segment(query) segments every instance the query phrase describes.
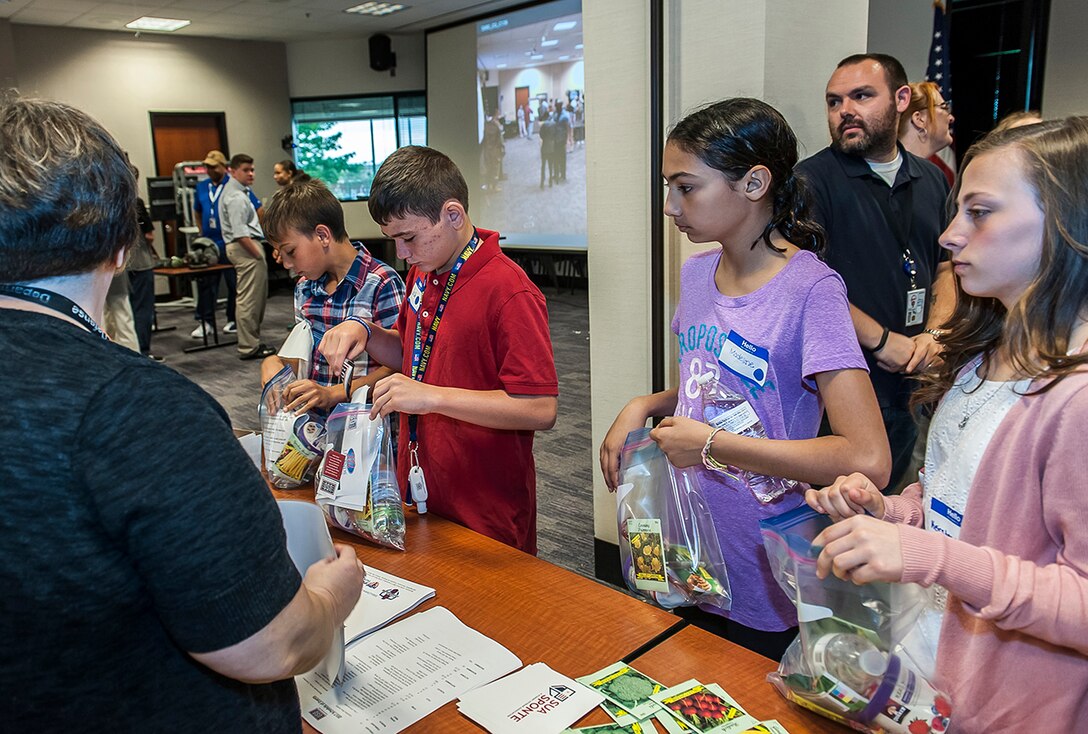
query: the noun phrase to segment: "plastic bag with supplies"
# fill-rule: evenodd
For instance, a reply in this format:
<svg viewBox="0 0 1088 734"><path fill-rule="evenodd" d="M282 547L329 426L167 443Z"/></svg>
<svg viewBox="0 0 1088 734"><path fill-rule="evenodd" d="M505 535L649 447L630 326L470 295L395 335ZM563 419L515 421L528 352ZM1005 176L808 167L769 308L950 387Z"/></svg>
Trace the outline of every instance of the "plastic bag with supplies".
<svg viewBox="0 0 1088 734"><path fill-rule="evenodd" d="M878 583L859 585L830 576L822 580L816 577L816 560L821 549L811 542L832 520L806 506L760 522L770 566L779 584L798 608L799 636L787 650L777 670L767 679L789 700L854 729L875 734L940 734L948 730L953 711L949 697L930 686L936 642L918 639L933 627L928 620L935 612L933 594L918 585Z"/></svg>
<svg viewBox="0 0 1088 734"><path fill-rule="evenodd" d="M388 417L371 420L369 416L371 405L367 403L343 403L333 410L327 421L327 446L315 480L316 500L334 526L382 545L401 550L405 550L405 523L403 503L397 479Z"/></svg>
<svg viewBox="0 0 1088 734"><path fill-rule="evenodd" d="M674 468L649 436L649 428L641 428L628 435L621 453L620 466L620 485L616 490L619 543L623 573L628 587L667 609L683 606L698 606L729 610L731 603L731 594L725 564L713 523L694 470Z"/></svg>
<svg viewBox="0 0 1088 734"><path fill-rule="evenodd" d="M263 388L258 410L262 431L265 468L272 485L282 489L296 488L312 479L314 470L321 458L325 443L325 421L310 413L285 410L284 390L296 379L291 367L284 367Z"/></svg>

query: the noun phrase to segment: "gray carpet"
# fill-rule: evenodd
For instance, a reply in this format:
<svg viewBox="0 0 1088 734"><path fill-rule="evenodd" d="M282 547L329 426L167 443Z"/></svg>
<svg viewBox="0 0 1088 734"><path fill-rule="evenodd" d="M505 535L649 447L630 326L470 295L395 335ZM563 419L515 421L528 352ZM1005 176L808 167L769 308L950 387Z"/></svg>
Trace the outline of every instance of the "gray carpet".
<svg viewBox="0 0 1088 734"><path fill-rule="evenodd" d="M535 446L538 482L538 537L539 557L591 578L593 569L592 466L590 443L590 405L588 301L586 290L556 294L554 288L547 288L553 346L560 387L559 415L554 429L537 434ZM165 358L165 363L203 387L226 409L235 428L258 429L257 406L259 395L259 361L239 361L234 345L185 355L181 349L201 343L188 336L196 324L190 306L159 303L157 309L159 328L166 329L153 335L152 352ZM272 291L262 329L262 341L277 348L286 337L293 320L291 292L284 283ZM223 306L216 314L222 327Z"/></svg>

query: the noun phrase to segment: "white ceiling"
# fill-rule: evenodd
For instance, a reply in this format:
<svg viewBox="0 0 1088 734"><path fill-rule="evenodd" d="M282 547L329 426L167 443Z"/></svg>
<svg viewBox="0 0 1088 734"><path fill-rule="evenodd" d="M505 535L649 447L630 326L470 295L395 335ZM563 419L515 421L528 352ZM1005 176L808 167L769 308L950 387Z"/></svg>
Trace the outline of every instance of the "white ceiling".
<svg viewBox="0 0 1088 734"><path fill-rule="evenodd" d="M376 32L391 33L415 32L481 15L488 15L519 4L525 0L399 0L409 8L381 17L363 16L342 12L347 8L359 4L363 0L142 0L103 2L95 0L0 0L0 18L9 19L13 23L133 32L124 25L144 15L192 20L191 25L172 33L178 35L240 39L282 41L313 39L319 37L340 38L365 36Z"/></svg>
<svg viewBox="0 0 1088 734"><path fill-rule="evenodd" d="M488 34L478 37L478 67L487 70L523 68L547 64L564 63L583 59L583 49L575 47L582 44L583 32L581 12L569 15L543 20ZM555 25L562 22L574 22L574 27L556 32Z"/></svg>

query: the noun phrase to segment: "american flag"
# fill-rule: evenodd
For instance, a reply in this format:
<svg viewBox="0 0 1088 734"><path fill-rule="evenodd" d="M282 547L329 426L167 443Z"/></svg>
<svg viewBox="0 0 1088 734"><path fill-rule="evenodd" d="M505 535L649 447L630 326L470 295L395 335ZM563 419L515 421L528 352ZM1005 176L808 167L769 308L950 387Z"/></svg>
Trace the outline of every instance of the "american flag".
<svg viewBox="0 0 1088 734"><path fill-rule="evenodd" d="M952 95L950 57L948 40L950 40L949 27L949 15L946 11L944 2L937 0L934 3L934 13L933 30L927 70L925 80L934 82L939 85L943 98L951 101Z"/></svg>

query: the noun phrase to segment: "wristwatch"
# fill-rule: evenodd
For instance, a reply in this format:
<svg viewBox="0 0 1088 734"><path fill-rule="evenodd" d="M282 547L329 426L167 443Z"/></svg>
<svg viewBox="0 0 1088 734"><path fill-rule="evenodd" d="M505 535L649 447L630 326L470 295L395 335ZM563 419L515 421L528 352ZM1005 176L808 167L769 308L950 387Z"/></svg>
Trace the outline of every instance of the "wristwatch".
<svg viewBox="0 0 1088 734"><path fill-rule="evenodd" d="M927 329L929 328L923 330L923 333L929 334L938 340L950 333L950 330L942 329Z"/></svg>

